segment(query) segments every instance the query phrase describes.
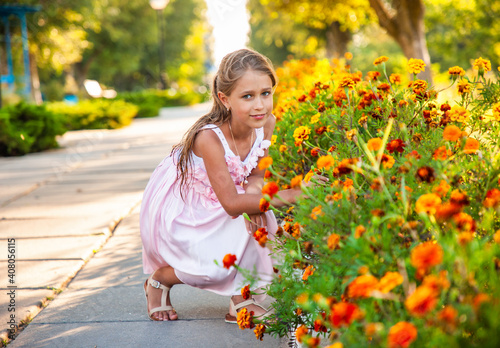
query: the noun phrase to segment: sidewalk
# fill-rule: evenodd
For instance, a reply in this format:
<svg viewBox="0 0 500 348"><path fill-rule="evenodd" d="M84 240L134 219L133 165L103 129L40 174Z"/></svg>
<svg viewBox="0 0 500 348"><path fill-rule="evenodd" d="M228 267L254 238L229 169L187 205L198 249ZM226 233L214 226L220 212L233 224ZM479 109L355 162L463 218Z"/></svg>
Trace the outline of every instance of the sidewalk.
<svg viewBox="0 0 500 348"><path fill-rule="evenodd" d="M61 139L62 149L16 158L0 158L0 262L1 266L0 277L0 327L5 338L13 313L15 324L36 315L34 319L9 346L17 347L131 347L155 345L161 347L285 347L284 342L266 335L264 342L257 341L252 330L241 330L235 325L226 324L223 319L228 307L229 299L183 285L175 286L172 291L172 300L181 318L176 322L153 322L147 317L143 289L145 277L142 273L138 214L143 190L154 168L180 138L185 131L206 109L206 105L193 108L163 109L160 118L136 120L131 126L121 130L70 132ZM15 272L14 283L9 283L8 272L8 240L15 238ZM15 313L8 311L11 298L7 293L15 289ZM40 304L48 305L42 310Z"/></svg>

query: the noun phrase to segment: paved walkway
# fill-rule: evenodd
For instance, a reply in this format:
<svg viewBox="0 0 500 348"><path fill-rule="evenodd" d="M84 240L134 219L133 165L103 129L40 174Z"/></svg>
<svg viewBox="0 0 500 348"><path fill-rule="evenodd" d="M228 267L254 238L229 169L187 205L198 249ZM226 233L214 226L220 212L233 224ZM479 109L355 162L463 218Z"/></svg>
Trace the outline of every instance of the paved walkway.
<svg viewBox="0 0 500 348"><path fill-rule="evenodd" d="M183 285L174 286L171 297L181 319L176 322L152 322L147 318L143 288L145 277L142 273L139 227L139 212L142 193L153 170L188 128L209 106L205 104L187 108L163 108L159 118L135 120L131 126L119 130L107 131L102 130L69 132L60 139L61 149L14 158L0 158L0 294L0 326L2 338L7 339L10 324L30 323L8 346L15 347L139 347L143 346L174 347L286 347L286 341L266 336L264 342L257 341L252 330L241 330L235 325L225 324L224 319L230 299Z"/></svg>

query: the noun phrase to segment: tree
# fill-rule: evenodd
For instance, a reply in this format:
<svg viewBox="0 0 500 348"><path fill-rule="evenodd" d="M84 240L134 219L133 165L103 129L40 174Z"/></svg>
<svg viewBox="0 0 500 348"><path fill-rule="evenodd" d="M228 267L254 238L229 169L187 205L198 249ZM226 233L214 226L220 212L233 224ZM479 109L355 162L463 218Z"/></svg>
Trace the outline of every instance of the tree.
<svg viewBox="0 0 500 348"><path fill-rule="evenodd" d="M370 5L374 10L378 18L380 26L385 29L390 36L399 44L407 58L413 58L422 59L428 67L420 76L432 83L431 66L431 62L429 52L427 46L425 34L424 18L425 8L423 0L392 0L390 3L383 0L369 0Z"/></svg>
<svg viewBox="0 0 500 348"><path fill-rule="evenodd" d="M366 0L312 0L308 1L300 0L290 0L286 1L272 0L260 0L262 5L270 7L272 10L286 13L296 23L300 23L311 29L318 30L322 35L326 46L326 55L329 57L339 57L344 55L347 50L347 46L352 38L352 33L358 30L360 26L372 21L375 17Z"/></svg>

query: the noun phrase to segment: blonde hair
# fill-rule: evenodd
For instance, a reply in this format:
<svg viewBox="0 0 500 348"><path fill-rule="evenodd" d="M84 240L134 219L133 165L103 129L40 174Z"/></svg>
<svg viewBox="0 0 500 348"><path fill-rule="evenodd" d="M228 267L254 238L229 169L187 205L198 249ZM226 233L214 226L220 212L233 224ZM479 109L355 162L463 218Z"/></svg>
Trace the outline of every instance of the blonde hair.
<svg viewBox="0 0 500 348"><path fill-rule="evenodd" d="M175 161L175 154L178 154L176 165L177 167L177 176L176 180L180 180L180 187L182 197L182 187L190 183L189 177L189 173L192 167L192 152L196 136L200 129L206 125L211 124L220 126L231 119L231 113L226 108L218 96L218 92L222 92L224 95L229 96L233 90L238 80L243 76L246 71L252 70L264 73L271 78L273 89L277 83L277 78L271 62L268 58L257 52L249 49L240 49L225 56L222 60L213 81L211 95L213 100L213 104L210 112L199 118L184 135L180 143L174 146L171 153Z"/></svg>

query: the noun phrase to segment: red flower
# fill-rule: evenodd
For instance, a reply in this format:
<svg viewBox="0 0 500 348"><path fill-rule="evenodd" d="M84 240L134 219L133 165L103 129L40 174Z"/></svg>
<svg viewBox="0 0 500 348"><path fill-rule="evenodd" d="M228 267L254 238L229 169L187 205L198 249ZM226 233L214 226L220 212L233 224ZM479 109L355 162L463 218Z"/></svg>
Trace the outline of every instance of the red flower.
<svg viewBox="0 0 500 348"><path fill-rule="evenodd" d="M337 328L341 326L348 326L356 319L360 316L360 312L356 304L344 302L341 302L333 305L329 319L332 325Z"/></svg>
<svg viewBox="0 0 500 348"><path fill-rule="evenodd" d="M226 254L223 259L223 266L228 269L232 266L234 266L235 262L237 259L236 255L232 254Z"/></svg>
<svg viewBox="0 0 500 348"><path fill-rule="evenodd" d="M404 152L404 147L406 146L401 139L393 139L388 145L387 143L387 147L386 147L389 152L390 153L394 153L392 152L396 151L400 153Z"/></svg>
<svg viewBox="0 0 500 348"><path fill-rule="evenodd" d="M250 297L250 290L249 285L244 286L241 290L241 294L244 300L248 300Z"/></svg>
<svg viewBox="0 0 500 348"><path fill-rule="evenodd" d="M272 199L275 194L279 191L279 186L274 182L268 182L262 189L262 193L265 194L269 195L271 199Z"/></svg>
<svg viewBox="0 0 500 348"><path fill-rule="evenodd" d="M254 237L261 247L265 247L267 240L268 233L265 228L260 228L254 233Z"/></svg>
<svg viewBox="0 0 500 348"><path fill-rule="evenodd" d="M266 212L269 208L270 204L266 199L262 198L259 203L259 208L261 212Z"/></svg>

